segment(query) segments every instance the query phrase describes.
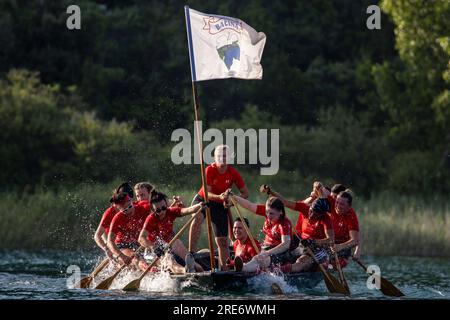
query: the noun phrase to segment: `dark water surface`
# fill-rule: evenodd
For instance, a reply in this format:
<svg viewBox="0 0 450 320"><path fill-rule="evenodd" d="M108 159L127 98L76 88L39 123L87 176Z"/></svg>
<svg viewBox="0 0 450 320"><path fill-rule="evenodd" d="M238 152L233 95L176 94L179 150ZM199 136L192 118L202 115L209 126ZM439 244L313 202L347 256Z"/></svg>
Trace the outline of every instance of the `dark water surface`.
<svg viewBox="0 0 450 320"><path fill-rule="evenodd" d="M284 299L390 299L377 290L369 290L366 285L368 275L364 273L361 268L352 262L344 271L352 293L350 297L333 296L329 294L323 281L313 289L306 289L300 290L285 283L280 276L272 275L262 275L252 280L250 293L221 293L189 289L188 283L175 283L168 274L147 277L143 280L140 291L136 293L126 293L118 289L135 277L136 275L126 273L113 284L113 290L104 291L89 289L70 289L72 273L67 273L69 266L79 267L83 276L91 271L101 257L92 253L55 251L14 251L0 253L0 299L166 299ZM450 259L402 257L363 257L363 261L367 264L377 264L381 269L382 275L393 283L407 295L404 299L450 299ZM283 296L271 294L270 284L274 282L278 283L285 293Z"/></svg>

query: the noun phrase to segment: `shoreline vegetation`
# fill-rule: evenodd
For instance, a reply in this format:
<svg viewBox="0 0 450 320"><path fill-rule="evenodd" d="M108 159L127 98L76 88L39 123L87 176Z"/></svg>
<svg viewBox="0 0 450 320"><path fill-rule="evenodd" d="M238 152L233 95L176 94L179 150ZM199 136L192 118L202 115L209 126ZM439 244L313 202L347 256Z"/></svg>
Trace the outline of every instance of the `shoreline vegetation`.
<svg viewBox="0 0 450 320"><path fill-rule="evenodd" d="M0 250L29 249L36 250L50 249L67 250L96 250L93 235L103 212L109 205L108 201L113 184L83 184L70 191L62 187L58 192L48 190L25 195L13 193L0 193L0 208L2 215L0 222L0 231L2 235ZM354 206L360 222L364 254L387 256L409 256L450 257L450 207L444 196L437 196L425 198L387 194L372 195L369 199L360 198L356 193L354 200ZM293 199L304 199L309 193L310 187L305 185L300 188L301 184L286 186L279 188L273 183L273 187ZM169 196L180 195L187 206L197 190L190 190L161 186L161 190ZM264 238L261 231L263 220L243 209L242 213L250 219L251 230L258 239ZM250 200L264 202L265 198L256 191L257 179L250 184ZM206 247L206 230L203 224L199 248ZM295 226L297 215L294 211L288 210L289 217ZM187 218L182 218L175 223L175 231L179 228ZM182 241L187 242L187 234L183 234ZM236 217L235 209L232 216Z"/></svg>

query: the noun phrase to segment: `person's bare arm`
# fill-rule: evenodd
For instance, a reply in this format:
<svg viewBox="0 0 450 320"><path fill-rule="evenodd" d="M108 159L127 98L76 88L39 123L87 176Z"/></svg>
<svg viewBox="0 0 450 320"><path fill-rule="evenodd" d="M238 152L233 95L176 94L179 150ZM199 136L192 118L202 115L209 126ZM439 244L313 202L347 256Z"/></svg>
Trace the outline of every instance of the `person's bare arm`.
<svg viewBox="0 0 450 320"><path fill-rule="evenodd" d="M336 251L339 251L351 248L357 246L356 250L355 248L355 253L358 249L359 243L359 232L354 230L352 230L348 233L350 234L350 239L346 242L339 244L336 245Z"/></svg>
<svg viewBox="0 0 450 320"><path fill-rule="evenodd" d="M237 203L238 204L244 208L254 213L256 213L257 209L257 204L250 202L250 201L239 196L233 196L233 198Z"/></svg>
<svg viewBox="0 0 450 320"><path fill-rule="evenodd" d="M114 258L113 254L110 249L109 249L107 244L103 239L103 235L105 234L106 230L100 224L95 232L94 239L96 243L105 253L108 257L108 258L112 259Z"/></svg>
<svg viewBox="0 0 450 320"><path fill-rule="evenodd" d="M334 244L334 230L332 229L325 229L325 236L327 236L323 239L316 240L316 244L320 246L330 246Z"/></svg>
<svg viewBox="0 0 450 320"><path fill-rule="evenodd" d="M139 235L138 241L141 245L142 246L146 248L151 248L154 246L154 242L148 240L148 231L144 229L142 229Z"/></svg>
<svg viewBox="0 0 450 320"><path fill-rule="evenodd" d="M108 237L108 242L107 240L108 247L111 251L112 253L116 255L123 264L127 264L128 263L130 258L121 252L120 250L115 243L116 235L115 233L114 233L110 230Z"/></svg>
<svg viewBox="0 0 450 320"><path fill-rule="evenodd" d="M263 252L266 254L270 255L282 253L289 249L291 240L291 237L288 235L283 235L281 240L283 241L277 246L269 250Z"/></svg>
<svg viewBox="0 0 450 320"><path fill-rule="evenodd" d="M274 190L270 189L269 195L273 196L278 198L283 202L284 206L288 207L290 209L295 210L296 202L294 201L289 200L285 198L279 193Z"/></svg>
<svg viewBox="0 0 450 320"><path fill-rule="evenodd" d="M247 186L245 185L243 188L239 189L240 193L240 197L247 199L248 199L249 194Z"/></svg>
<svg viewBox="0 0 450 320"><path fill-rule="evenodd" d="M195 213L196 212L204 206L204 204L203 202L186 208L182 208L181 211L181 216L183 216Z"/></svg>

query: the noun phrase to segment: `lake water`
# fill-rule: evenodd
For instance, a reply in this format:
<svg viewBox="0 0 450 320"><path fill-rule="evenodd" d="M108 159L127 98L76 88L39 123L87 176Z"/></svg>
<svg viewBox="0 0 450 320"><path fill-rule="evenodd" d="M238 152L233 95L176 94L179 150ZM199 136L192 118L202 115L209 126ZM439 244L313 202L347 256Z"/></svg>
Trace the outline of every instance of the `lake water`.
<svg viewBox="0 0 450 320"><path fill-rule="evenodd" d="M350 264L344 271L352 293L350 297L335 296L329 294L323 281L313 289L299 289L289 286L281 277L274 275L262 275L252 280L251 287L251 292L242 294L209 292L189 289L186 284L175 283L168 274L146 277L142 282L140 291L136 293L126 293L118 289L136 277L131 274L126 274L113 283L113 290L104 291L91 289L72 289L68 287L69 275L66 269L73 264L80 267L83 276L91 272L96 263L101 259L93 253L52 251L30 252L22 251L0 252L0 299L159 299L262 299L331 299L390 299L377 290L368 290L366 283L368 277L359 266L354 263ZM450 299L450 259L403 257L376 257L366 256L361 259L367 264L377 264L381 269L382 275L394 284L407 296L400 299ZM270 285L275 281L283 290L285 294L280 296L271 294Z"/></svg>

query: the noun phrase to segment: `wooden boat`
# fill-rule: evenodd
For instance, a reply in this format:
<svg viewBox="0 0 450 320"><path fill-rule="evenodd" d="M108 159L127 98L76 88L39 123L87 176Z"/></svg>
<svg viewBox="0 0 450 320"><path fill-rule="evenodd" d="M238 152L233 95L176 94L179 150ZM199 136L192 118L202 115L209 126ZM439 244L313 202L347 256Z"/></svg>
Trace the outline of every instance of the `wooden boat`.
<svg viewBox="0 0 450 320"><path fill-rule="evenodd" d="M231 291L236 292L251 291L251 279L261 275L257 273L252 273L229 271L217 271L212 273L208 271L204 272L174 275L171 275L171 278L184 283L188 289L197 289L211 291ZM303 289L311 289L318 285L322 280L323 278L320 272L308 272L306 273L292 273L283 275L284 279L288 285L296 287L300 290Z"/></svg>

